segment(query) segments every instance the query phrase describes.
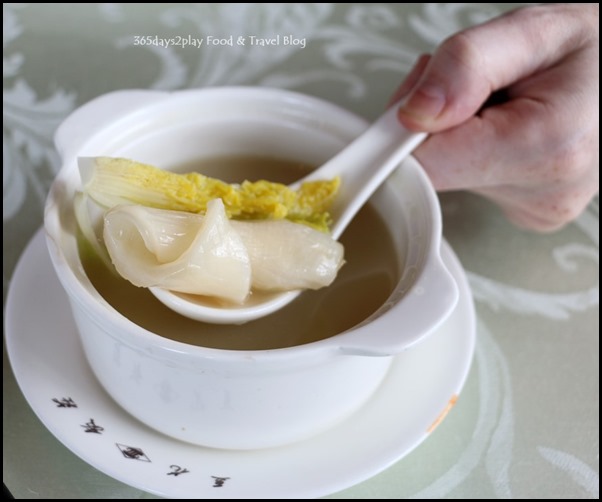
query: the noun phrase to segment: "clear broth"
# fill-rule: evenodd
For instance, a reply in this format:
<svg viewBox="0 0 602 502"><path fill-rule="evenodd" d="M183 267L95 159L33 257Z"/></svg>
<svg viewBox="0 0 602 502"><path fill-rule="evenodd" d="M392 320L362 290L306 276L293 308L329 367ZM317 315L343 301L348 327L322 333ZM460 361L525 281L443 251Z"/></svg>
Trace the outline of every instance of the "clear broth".
<svg viewBox="0 0 602 502"><path fill-rule="evenodd" d="M238 350L260 350L290 347L324 339L352 328L376 311L388 298L399 278L401 265L389 232L379 213L368 203L358 214L340 239L345 247L345 263L333 285L316 291L306 291L285 308L264 318L241 325L216 325L193 321L173 312L158 301L146 288L137 288L113 271L108 272L105 265L81 243L80 252L84 269L95 288L117 311L135 323L160 336L188 344L212 348ZM206 160L179 167L178 172L195 171L230 182L263 179L289 184L306 174L312 167L299 163L278 159L244 156Z"/></svg>

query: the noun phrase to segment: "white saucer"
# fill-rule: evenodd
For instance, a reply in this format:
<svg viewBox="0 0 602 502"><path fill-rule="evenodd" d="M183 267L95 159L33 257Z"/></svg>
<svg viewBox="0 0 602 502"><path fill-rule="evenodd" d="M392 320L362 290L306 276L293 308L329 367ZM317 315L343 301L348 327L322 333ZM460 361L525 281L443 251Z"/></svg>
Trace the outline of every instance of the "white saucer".
<svg viewBox="0 0 602 502"><path fill-rule="evenodd" d="M96 381L84 357L66 297L55 275L46 250L43 234L40 230L28 245L15 271L6 306L6 344L15 376L25 397L41 421L61 442L82 459L106 474L132 486L167 498L315 498L342 490L376 475L403 457L425 439L455 402L469 370L475 344L475 319L472 298L462 267L447 243L443 244L442 254L460 289L459 304L449 320L422 344L396 357L391 370L379 390L363 408L339 426L317 437L292 445L268 450L246 451L215 450L186 444L162 435L144 426L116 405Z"/></svg>

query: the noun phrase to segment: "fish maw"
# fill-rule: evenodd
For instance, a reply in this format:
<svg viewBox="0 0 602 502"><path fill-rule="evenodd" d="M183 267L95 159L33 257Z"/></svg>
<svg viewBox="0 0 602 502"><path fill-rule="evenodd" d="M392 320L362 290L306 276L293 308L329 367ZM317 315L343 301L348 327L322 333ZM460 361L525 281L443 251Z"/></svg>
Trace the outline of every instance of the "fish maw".
<svg viewBox="0 0 602 502"><path fill-rule="evenodd" d="M317 289L331 285L344 261L344 247L329 235L304 225L283 220L264 221L232 221L232 225L241 237L245 245L250 258L252 274L252 288L269 291L284 291L302 289Z"/></svg>
<svg viewBox="0 0 602 502"><path fill-rule="evenodd" d="M209 202L204 216L176 211L162 210L136 205L120 205L105 213L103 236L108 252L119 274L138 287L158 287L179 292L211 296L241 304L248 296L251 285L251 268L249 256L243 241L228 219L221 199L215 199Z"/></svg>

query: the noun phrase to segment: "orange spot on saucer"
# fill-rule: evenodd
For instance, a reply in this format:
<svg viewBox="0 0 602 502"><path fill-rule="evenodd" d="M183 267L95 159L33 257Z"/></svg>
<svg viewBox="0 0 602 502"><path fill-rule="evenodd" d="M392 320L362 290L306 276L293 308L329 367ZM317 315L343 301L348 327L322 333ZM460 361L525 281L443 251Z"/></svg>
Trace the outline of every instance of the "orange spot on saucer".
<svg viewBox="0 0 602 502"><path fill-rule="evenodd" d="M452 408L456 403L458 399L458 395L454 394L450 399L445 407L433 422L427 429L427 433L431 433L443 420L447 415Z"/></svg>

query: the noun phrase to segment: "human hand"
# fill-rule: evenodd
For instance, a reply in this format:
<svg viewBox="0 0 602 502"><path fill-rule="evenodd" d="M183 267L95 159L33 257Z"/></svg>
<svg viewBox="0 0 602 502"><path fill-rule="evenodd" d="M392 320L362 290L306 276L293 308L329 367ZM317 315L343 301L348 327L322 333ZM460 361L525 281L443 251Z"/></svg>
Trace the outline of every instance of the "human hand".
<svg viewBox="0 0 602 502"><path fill-rule="evenodd" d="M405 97L398 116L401 123L408 128L433 133L415 153L438 190L468 189L485 196L499 204L510 220L523 227L544 231L557 229L578 216L599 189L599 4L556 4L523 8L454 35L441 44L432 56L421 56L395 95L395 100ZM491 96L498 97L502 91L504 99L500 103L483 107Z"/></svg>

